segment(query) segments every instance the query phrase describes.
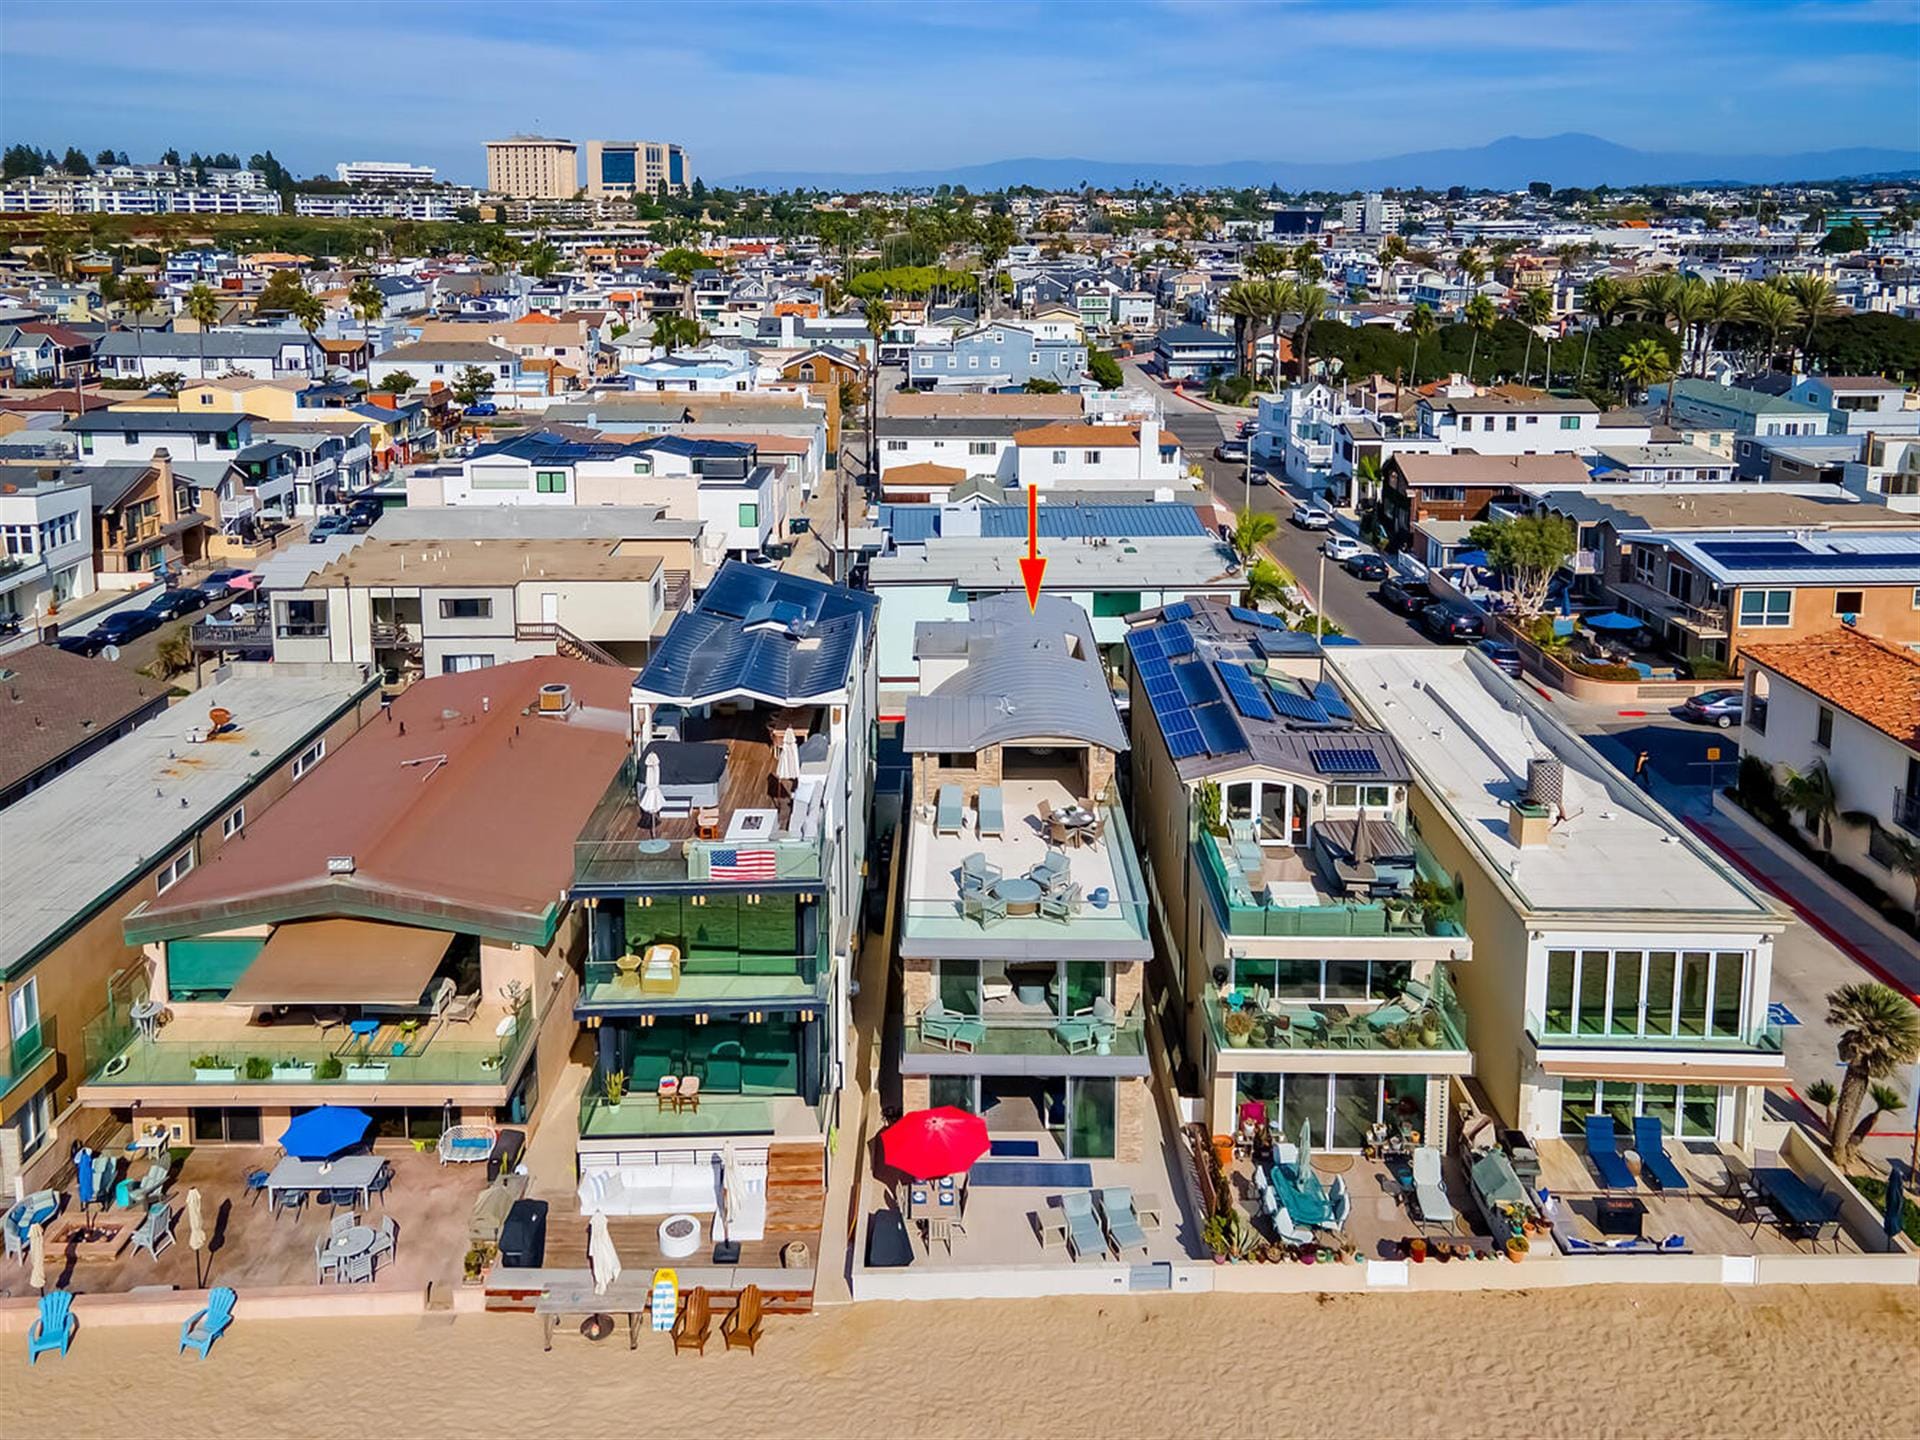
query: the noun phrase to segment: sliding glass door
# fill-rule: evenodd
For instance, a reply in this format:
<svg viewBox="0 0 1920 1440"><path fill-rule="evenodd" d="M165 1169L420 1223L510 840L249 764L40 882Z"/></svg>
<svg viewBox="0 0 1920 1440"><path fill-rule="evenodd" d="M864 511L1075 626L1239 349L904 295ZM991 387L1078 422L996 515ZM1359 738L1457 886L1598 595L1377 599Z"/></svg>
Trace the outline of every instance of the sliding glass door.
<svg viewBox="0 0 1920 1440"><path fill-rule="evenodd" d="M1745 952L1606 950L1564 950L1548 952L1542 1035L1732 1040L1742 1037L1749 957Z"/></svg>
<svg viewBox="0 0 1920 1440"><path fill-rule="evenodd" d="M1236 1076L1236 1115L1240 1106L1251 1101L1264 1104L1269 1119L1290 1142L1297 1142L1304 1127L1315 1149L1356 1150L1365 1146L1369 1126L1389 1120L1407 1129L1423 1130L1428 1086L1435 1078L1424 1075L1350 1075L1244 1072Z"/></svg>

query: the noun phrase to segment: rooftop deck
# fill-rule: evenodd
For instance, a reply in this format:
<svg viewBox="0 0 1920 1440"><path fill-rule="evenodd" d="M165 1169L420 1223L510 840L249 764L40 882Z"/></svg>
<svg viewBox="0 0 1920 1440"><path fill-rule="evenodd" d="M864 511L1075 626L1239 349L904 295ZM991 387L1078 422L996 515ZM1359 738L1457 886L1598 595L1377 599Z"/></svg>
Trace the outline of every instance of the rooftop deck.
<svg viewBox="0 0 1920 1440"><path fill-rule="evenodd" d="M1109 796L1092 807L1105 824L1099 840L1055 851L1037 819L1041 799L1058 811L1079 802L1062 783L1052 780L1016 780L1003 783L1004 834L980 835L976 810L967 809L960 830L941 833L931 815L912 815L908 843L906 892L900 921L903 953L915 956L968 956L1012 954L1058 957L1084 952L1087 958L1149 959L1145 889L1123 813ZM1022 877L1053 853L1065 857L1072 883L1079 885L1083 902L1067 920L1015 913L985 923L962 913L961 869L968 856L979 855L1004 878Z"/></svg>
<svg viewBox="0 0 1920 1440"><path fill-rule="evenodd" d="M642 1138L660 1139L711 1136L760 1136L783 1140L815 1140L823 1133L820 1109L809 1106L801 1096L703 1094L697 1110L663 1108L654 1094L624 1096L617 1104L609 1102L600 1083L589 1083L581 1095L578 1132L583 1140Z"/></svg>
<svg viewBox="0 0 1920 1440"><path fill-rule="evenodd" d="M1466 938L1456 899L1423 906L1410 892L1376 897L1349 897L1326 872L1311 848L1261 847L1261 870L1256 876L1234 857L1236 848L1228 838L1204 833L1196 837L1191 848L1224 932L1234 936L1382 937L1386 936ZM1434 861L1416 837L1411 837L1418 873L1430 879L1445 880Z"/></svg>

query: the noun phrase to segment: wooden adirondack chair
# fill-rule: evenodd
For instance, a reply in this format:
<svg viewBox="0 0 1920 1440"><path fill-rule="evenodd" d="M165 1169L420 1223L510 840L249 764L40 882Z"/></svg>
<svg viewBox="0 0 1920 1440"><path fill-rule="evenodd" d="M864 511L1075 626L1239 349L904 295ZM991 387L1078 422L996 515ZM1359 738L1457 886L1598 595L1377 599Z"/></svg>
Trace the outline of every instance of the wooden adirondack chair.
<svg viewBox="0 0 1920 1440"><path fill-rule="evenodd" d="M735 1309L722 1321L721 1330L727 1349L747 1348L750 1353L755 1353L762 1326L762 1306L761 1293L756 1285L748 1284L740 1294Z"/></svg>
<svg viewBox="0 0 1920 1440"><path fill-rule="evenodd" d="M692 1348L703 1355L705 1345L710 1337L712 1322L709 1292L703 1287L695 1287L687 1296L672 1327L672 1337L675 1354L686 1348Z"/></svg>

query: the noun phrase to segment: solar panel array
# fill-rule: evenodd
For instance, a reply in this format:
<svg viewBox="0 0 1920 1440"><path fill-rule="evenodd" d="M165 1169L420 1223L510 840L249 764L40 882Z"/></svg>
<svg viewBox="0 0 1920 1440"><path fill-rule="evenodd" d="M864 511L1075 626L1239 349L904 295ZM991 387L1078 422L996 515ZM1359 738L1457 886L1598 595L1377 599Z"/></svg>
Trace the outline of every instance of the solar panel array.
<svg viewBox="0 0 1920 1440"><path fill-rule="evenodd" d="M1189 627L1180 621L1163 625L1160 629L1164 651L1169 656L1179 656L1193 653L1195 647Z"/></svg>
<svg viewBox="0 0 1920 1440"><path fill-rule="evenodd" d="M1318 701L1291 686L1269 679L1269 692L1273 707L1283 719L1313 724L1328 724L1332 719Z"/></svg>
<svg viewBox="0 0 1920 1440"><path fill-rule="evenodd" d="M1290 627L1277 618L1257 611L1237 606L1228 606L1229 614L1235 620L1261 628L1282 631L1289 631Z"/></svg>
<svg viewBox="0 0 1920 1440"><path fill-rule="evenodd" d="M1194 616L1193 606L1188 602L1182 601L1163 607L1162 612L1162 618L1167 621L1180 622L1191 620Z"/></svg>
<svg viewBox="0 0 1920 1440"><path fill-rule="evenodd" d="M1179 760L1213 754L1234 754L1247 746L1216 679L1213 664L1203 659L1185 659L1176 664L1173 657L1194 655L1193 636L1184 624L1177 622L1131 631L1127 638L1138 676L1174 759Z"/></svg>
<svg viewBox="0 0 1920 1440"><path fill-rule="evenodd" d="M1217 666L1221 679L1240 714L1254 720L1271 721L1276 718L1274 710L1262 690L1242 665L1226 661L1217 661Z"/></svg>
<svg viewBox="0 0 1920 1440"><path fill-rule="evenodd" d="M1313 691L1314 697L1329 716L1336 720L1350 721L1354 719L1354 713L1342 696L1333 682L1323 680L1316 684Z"/></svg>
<svg viewBox="0 0 1920 1440"><path fill-rule="evenodd" d="M1380 765L1376 752L1369 748L1344 748L1313 748L1309 753L1316 770L1325 775L1356 775L1379 773Z"/></svg>

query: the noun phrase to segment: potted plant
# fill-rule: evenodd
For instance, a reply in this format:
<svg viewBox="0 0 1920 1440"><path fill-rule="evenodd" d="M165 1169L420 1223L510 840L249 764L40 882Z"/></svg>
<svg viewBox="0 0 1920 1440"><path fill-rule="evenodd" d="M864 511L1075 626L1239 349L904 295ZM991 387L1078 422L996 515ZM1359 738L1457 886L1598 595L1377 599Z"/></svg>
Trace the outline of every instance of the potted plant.
<svg viewBox="0 0 1920 1440"><path fill-rule="evenodd" d="M1424 1263L1427 1257L1428 1242L1425 1237L1417 1236L1410 1239L1408 1243L1409 1258L1416 1263Z"/></svg>
<svg viewBox="0 0 1920 1440"><path fill-rule="evenodd" d="M1515 1263L1519 1263L1531 1247L1525 1235L1510 1237L1505 1246L1508 1259Z"/></svg>
<svg viewBox="0 0 1920 1440"><path fill-rule="evenodd" d="M604 1077L604 1091L606 1100L609 1105L618 1106L623 1099L626 1087L627 1076L625 1071L612 1071Z"/></svg>
<svg viewBox="0 0 1920 1440"><path fill-rule="evenodd" d="M310 1082L315 1078L316 1068L315 1063L308 1061L301 1061L293 1057L289 1057L272 1062L270 1072L271 1079L276 1082Z"/></svg>
<svg viewBox="0 0 1920 1440"><path fill-rule="evenodd" d="M463 1283L474 1287L482 1282L497 1252L495 1245L483 1242L472 1245L465 1255L463 1265Z"/></svg>
<svg viewBox="0 0 1920 1440"><path fill-rule="evenodd" d="M265 1081L271 1079L273 1064L266 1056L248 1056L244 1063L244 1076L249 1081Z"/></svg>
<svg viewBox="0 0 1920 1440"><path fill-rule="evenodd" d="M1253 1017L1240 1010L1229 1010L1224 1018L1223 1027L1229 1046L1233 1048L1245 1048L1249 1045L1255 1023Z"/></svg>
<svg viewBox="0 0 1920 1440"><path fill-rule="evenodd" d="M238 1078L238 1071L232 1060L213 1053L205 1053L194 1058L191 1063L196 1082L211 1082L215 1083L232 1082Z"/></svg>
<svg viewBox="0 0 1920 1440"><path fill-rule="evenodd" d="M321 1059L316 1065L314 1078L321 1081L334 1081L341 1077L343 1070L343 1063L338 1056L329 1055Z"/></svg>
<svg viewBox="0 0 1920 1440"><path fill-rule="evenodd" d="M373 1083L386 1081L390 1072L390 1065L388 1061L363 1059L345 1067L346 1079L356 1083Z"/></svg>
<svg viewBox="0 0 1920 1440"><path fill-rule="evenodd" d="M1226 1226L1222 1215L1214 1215L1207 1220L1202 1231L1202 1239L1216 1264L1224 1264L1228 1261Z"/></svg>

